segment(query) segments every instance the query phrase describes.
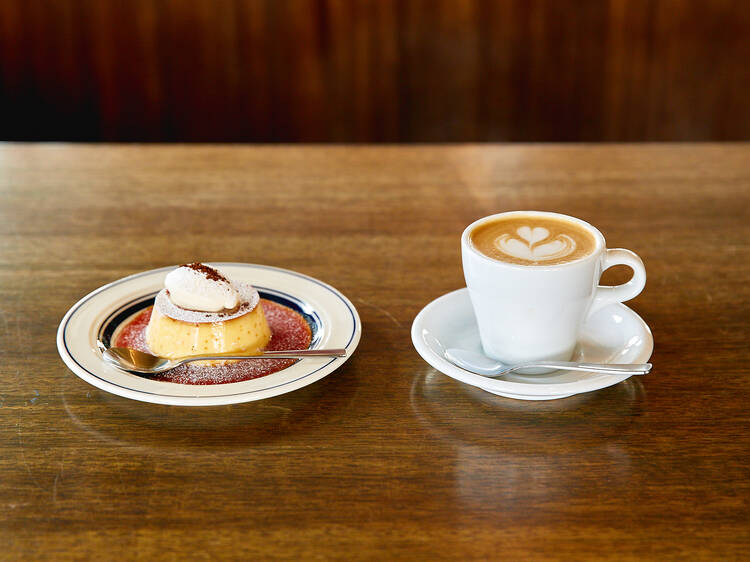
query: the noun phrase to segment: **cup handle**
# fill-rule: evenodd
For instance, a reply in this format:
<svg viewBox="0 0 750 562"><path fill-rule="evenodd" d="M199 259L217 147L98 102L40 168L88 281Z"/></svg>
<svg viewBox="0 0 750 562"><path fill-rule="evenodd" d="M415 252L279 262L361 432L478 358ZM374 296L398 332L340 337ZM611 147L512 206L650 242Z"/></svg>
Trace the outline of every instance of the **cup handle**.
<svg viewBox="0 0 750 562"><path fill-rule="evenodd" d="M615 286L606 286L598 285L595 292L595 296L588 314L590 314L611 303L620 303L631 299L640 294L646 284L646 274L645 267L639 256L630 250L619 248L615 249L607 249L603 257L601 273L615 265L625 265L631 268L633 272L631 279L626 283Z"/></svg>

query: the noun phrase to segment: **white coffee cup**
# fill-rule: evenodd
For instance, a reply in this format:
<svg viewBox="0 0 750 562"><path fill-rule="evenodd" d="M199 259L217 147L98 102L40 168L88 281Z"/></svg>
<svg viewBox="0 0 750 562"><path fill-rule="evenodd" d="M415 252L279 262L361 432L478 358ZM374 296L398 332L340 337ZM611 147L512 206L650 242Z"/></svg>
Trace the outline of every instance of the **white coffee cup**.
<svg viewBox="0 0 750 562"><path fill-rule="evenodd" d="M582 220L557 213L534 211L517 211L488 216L474 222L464 230L461 240L463 268L467 286L478 325L482 346L486 355L508 364L542 360L571 360L581 328L587 317L608 304L627 301L638 295L645 287L646 273L642 260L633 252L623 249L606 249L604 237L599 230ZM555 265L521 265L488 257L472 245L470 235L479 225L512 215L561 219L575 223L594 236L595 244L592 252L579 259ZM618 286L600 286L599 281L604 269L623 263L632 269L634 275L628 282Z"/></svg>

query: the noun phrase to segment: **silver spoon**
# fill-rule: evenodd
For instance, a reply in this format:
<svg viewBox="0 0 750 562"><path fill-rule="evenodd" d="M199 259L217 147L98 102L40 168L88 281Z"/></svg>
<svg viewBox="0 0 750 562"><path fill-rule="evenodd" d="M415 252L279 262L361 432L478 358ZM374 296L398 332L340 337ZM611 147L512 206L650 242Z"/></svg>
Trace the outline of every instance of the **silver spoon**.
<svg viewBox="0 0 750 562"><path fill-rule="evenodd" d="M509 366L487 357L480 353L458 348L450 348L445 350L444 356L450 362L468 371L488 377L497 377L520 370L537 368L593 372L605 374L622 375L626 374L635 375L646 375L651 369L652 365L648 363L638 364L610 364L555 361L544 361L528 362Z"/></svg>
<svg viewBox="0 0 750 562"><path fill-rule="evenodd" d="M346 357L346 349L312 349L273 351L267 351L254 355L214 355L194 356L177 359L168 359L126 347L111 347L102 351L103 360L113 366L123 370L140 374L158 374L175 368L189 362L205 360L234 360L274 358L295 359L314 356L331 357Z"/></svg>

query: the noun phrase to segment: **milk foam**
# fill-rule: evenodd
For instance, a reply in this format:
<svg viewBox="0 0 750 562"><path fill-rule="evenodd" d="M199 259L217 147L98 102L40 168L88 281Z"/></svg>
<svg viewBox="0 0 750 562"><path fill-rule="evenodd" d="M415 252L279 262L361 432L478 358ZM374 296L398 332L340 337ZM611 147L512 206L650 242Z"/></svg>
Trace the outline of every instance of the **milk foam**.
<svg viewBox="0 0 750 562"><path fill-rule="evenodd" d="M512 234L506 233L501 235L495 239L494 244L497 249L504 254L517 259L539 262L540 261L559 260L575 252L577 246L575 240L566 234L559 234L551 239L549 230L543 227L522 226L516 229L517 237Z"/></svg>
<svg viewBox="0 0 750 562"><path fill-rule="evenodd" d="M539 214L509 213L481 221L478 225L473 225L469 234L469 242L472 247L484 255L492 259L516 265L541 266L558 265L578 260L596 252L598 244L595 234L583 225L561 218Z"/></svg>

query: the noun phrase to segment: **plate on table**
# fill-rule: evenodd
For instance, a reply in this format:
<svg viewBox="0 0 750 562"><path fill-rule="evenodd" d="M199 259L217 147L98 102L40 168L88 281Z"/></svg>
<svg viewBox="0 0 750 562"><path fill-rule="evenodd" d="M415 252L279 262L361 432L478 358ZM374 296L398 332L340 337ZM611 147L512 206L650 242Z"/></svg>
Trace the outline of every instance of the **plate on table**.
<svg viewBox="0 0 750 562"><path fill-rule="evenodd" d="M589 372L558 371L544 375L509 374L499 378L489 378L463 369L444 359L444 350L450 348L462 348L482 353L477 324L467 288L463 288L440 297L423 308L413 321L411 335L414 346L423 359L435 369L455 379L501 396L525 400L546 400L562 398L607 387L626 380L632 375L612 375ZM590 316L583 327L572 360L589 362L618 364L647 362L653 350L653 337L647 324L632 310L623 304L617 303L605 307Z"/></svg>
<svg viewBox="0 0 750 562"><path fill-rule="evenodd" d="M156 294L163 288L165 276L177 266L172 266L135 274L105 285L84 297L69 310L61 321L57 335L58 352L65 363L78 377L103 390L124 397L142 401L169 405L206 406L247 402L284 394L311 384L339 368L355 351L361 336L361 323L356 309L346 297L328 284L297 272L264 265L236 263L212 264L231 278L252 284L264 298L286 306L302 315L310 326L312 337L311 348L346 348L347 356L334 358L316 357L305 358L284 369L259 378L234 383L194 385L158 381L124 372L103 362L98 342L109 343L113 335L122 324L153 303Z"/></svg>

